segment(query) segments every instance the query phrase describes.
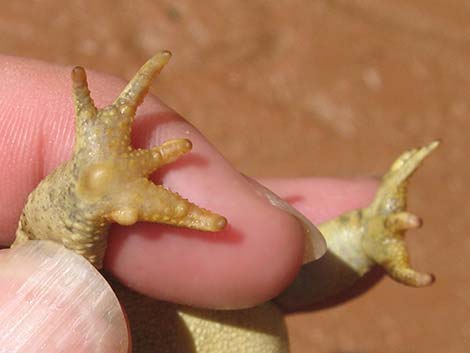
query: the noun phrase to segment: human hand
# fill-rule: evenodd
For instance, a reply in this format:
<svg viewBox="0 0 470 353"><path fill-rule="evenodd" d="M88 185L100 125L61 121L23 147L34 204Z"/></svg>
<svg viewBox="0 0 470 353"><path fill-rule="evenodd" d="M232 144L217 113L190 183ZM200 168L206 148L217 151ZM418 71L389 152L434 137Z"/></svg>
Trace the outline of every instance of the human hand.
<svg viewBox="0 0 470 353"><path fill-rule="evenodd" d="M182 137L189 138L194 146L191 154L161 170L156 177L165 185L199 205L226 216L231 226L216 235L155 224L139 224L129 227L115 227L111 229L105 267L125 284L148 295L166 300L213 308L235 308L251 306L270 299L290 283L302 262L304 239L302 228L296 219L271 204L260 189L248 182L189 124L151 95L139 110L134 129L134 142L141 147L158 144L168 139ZM83 260L72 261L66 250L53 246L31 245L35 251L5 250L0 253L0 321L3 328L9 323L13 330L0 330L0 350L13 340L9 332L17 338L15 349L20 352L21 343L35 352L42 344L47 352L57 352L52 348L59 339L65 351L127 351L127 330L118 304L103 279ZM73 142L73 109L71 101L69 70L25 59L1 57L0 118L0 134L2 141L0 152L0 179L4 187L0 201L3 206L0 215L0 244L7 245L12 241L20 213L28 194L40 180L69 156ZM282 196L302 195L302 199L295 204L306 216L318 222L350 209L362 206L373 197L374 181L352 182L308 179L296 180L276 179L262 182ZM90 89L97 105L102 106L111 102L125 84L121 80L90 72L89 77ZM80 323L68 336L60 329L72 327L80 315L93 330L88 342L79 333L84 331ZM26 283L44 284L49 279L60 286L44 286L45 293L34 290L24 297L19 293ZM82 292L80 303L76 302L77 294L60 287L64 282L69 287L92 284ZM30 307L42 310L39 317L36 311L18 310ZM47 266L53 253L55 271ZM85 341L97 349L85 350ZM61 299L60 311L55 305ZM105 296L107 304L101 301Z"/></svg>

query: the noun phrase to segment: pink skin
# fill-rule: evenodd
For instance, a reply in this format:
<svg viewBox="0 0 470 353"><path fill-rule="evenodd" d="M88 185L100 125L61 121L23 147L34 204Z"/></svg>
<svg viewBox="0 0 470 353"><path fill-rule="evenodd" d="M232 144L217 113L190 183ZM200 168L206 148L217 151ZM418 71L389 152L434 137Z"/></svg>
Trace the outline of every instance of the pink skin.
<svg viewBox="0 0 470 353"><path fill-rule="evenodd" d="M105 267L125 283L140 291L156 298L214 308L236 308L250 306L270 299L282 290L292 280L301 264L303 252L303 237L301 226L292 217L273 207L224 159L196 129L150 94L139 111L134 133L136 146L156 145L170 138L187 137L193 142L193 151L179 161L160 170L155 177L166 186L199 205L226 216L230 225L224 232L213 234L154 224L139 224L129 227L112 226ZM0 245L9 245L13 240L18 218L28 194L41 179L69 157L74 139L73 126L74 122L71 95L70 69L54 66L31 60L0 56L0 135L1 139L0 160L0 179L2 183L0 222ZM275 179L262 181L265 185L286 198L314 221L323 221L344 211L362 206L371 199L375 186L375 181L343 181L328 179ZM101 107L111 103L125 85L124 81L89 71L89 85L96 104Z"/></svg>
<svg viewBox="0 0 470 353"><path fill-rule="evenodd" d="M364 207L372 201L378 184L378 180L371 178L359 178L355 180L351 179L347 180L343 179L323 178L267 178L259 180L263 185L272 190L293 206L315 224L320 224L337 216L348 211Z"/></svg>
<svg viewBox="0 0 470 353"><path fill-rule="evenodd" d="M34 353L40 351L45 353L66 352L84 353L99 352L128 353L130 346L129 329L120 305L111 288L99 272L81 257L52 242L31 242L13 250L0 250L0 320L1 324L0 339L0 351L12 353Z"/></svg>

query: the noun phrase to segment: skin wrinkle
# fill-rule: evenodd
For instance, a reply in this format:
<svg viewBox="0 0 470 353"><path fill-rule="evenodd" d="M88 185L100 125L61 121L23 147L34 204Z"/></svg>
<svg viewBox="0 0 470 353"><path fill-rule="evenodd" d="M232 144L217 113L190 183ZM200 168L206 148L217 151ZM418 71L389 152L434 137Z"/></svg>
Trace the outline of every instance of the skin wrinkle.
<svg viewBox="0 0 470 353"><path fill-rule="evenodd" d="M409 266L403 238L405 229L413 229L420 225L417 217L406 212L406 185L409 178L427 155L438 146L438 141L421 148L410 150L401 155L384 176L373 197L371 190L363 189L363 197L367 199L369 206L348 212L318 226L326 239L329 248L326 254L318 260L304 265L288 288L271 301L242 310L227 311L202 309L146 299L111 278L114 288L127 307L133 335L136 339L134 348L138 351L144 351L150 347L158 347L160 351L170 353L178 352L211 353L216 352L235 353L289 353L287 332L282 315L283 312L325 308L356 296L374 284L378 277L371 281L358 281L375 266L382 266L391 277L400 282L412 286L425 286L430 284L430 276L412 270ZM293 183L271 180L270 184L281 194L295 198ZM341 180L329 181L345 191L348 184ZM297 185L309 180L295 180ZM392 209L388 206L390 202L396 206ZM354 289L351 293L345 289ZM266 193L271 191L262 188Z"/></svg>
<svg viewBox="0 0 470 353"><path fill-rule="evenodd" d="M142 67L113 104L102 109L97 109L90 97L84 68L77 67L72 70L73 93L76 118L76 138L72 157L44 179L30 195L22 214L13 247L30 240L41 239L52 240L59 243L83 256L100 270L106 248L109 223L115 222L124 225L133 225L137 220L163 223L209 231L219 231L226 225L225 218L200 208L167 189L147 181L148 174L162 165L170 163L191 149L192 145L187 139L177 139L166 141L155 149L159 153L153 154L148 150L135 150L130 145L130 132L136 109L147 92L153 75L157 74L169 59L169 53L162 52L157 54ZM51 227L56 228L51 233Z"/></svg>
<svg viewBox="0 0 470 353"><path fill-rule="evenodd" d="M190 124L184 123L180 117L151 96L138 111L141 116L154 116L158 119L160 114L168 112L170 118L163 121L165 134L169 137L187 137L187 130L194 144L193 154L208 161L205 165L182 164L179 171L173 171L170 167L161 177L164 184L207 208L220 209L220 213L228 216L231 223L242 226L230 227L226 234L220 234L220 242L212 242L208 251L204 250L207 246L203 233L188 233L165 227L156 227L149 225L140 228L145 254L140 254L131 237L137 234L131 228L121 232L120 236L111 235L106 265L120 278L125 281L145 282L136 273L143 277L152 277L153 281L138 289L147 293L172 300L197 302L202 305L219 305L236 307L266 300L281 290L295 274L299 266L302 253L302 238L299 224L289 216L274 208L266 201L254 195L238 174L203 138ZM48 82L52 92L59 92L57 98L49 101L49 92L40 91L35 94L41 102L41 108L51 121L58 119L71 120L70 98L66 89L69 85L64 73L67 69L58 69L45 64L43 75L48 76L48 80L29 77L31 92L42 89L44 80ZM111 101L123 81L92 74L90 87L107 87L104 91L98 92L94 97L97 105ZM46 160L62 159L69 147L63 141L55 141L51 137L49 146L59 146L50 150L46 147ZM198 278L189 278L185 271L195 266L194 254L216 255L218 266L214 267L209 259L201 256L198 264L202 270ZM274 253L279 260L269 268L269 275L253 271L267 257L271 258ZM207 295L212 291L218 292L221 301L226 294L229 298L228 303L212 303ZM208 198L204 196L210 189L212 194L224 184L231 185L217 198ZM179 254L173 257L167 256L166 249L170 246L180 247ZM11 76L5 81L26 80L21 75L10 70ZM238 232L243 235L243 242L236 244L229 240ZM192 295L180 290L184 282L195 291ZM266 240L269 233L270 252L264 251ZM10 229L16 226L16 214L9 225ZM240 294L236 297L234 288L225 286L229 281ZM16 187L26 181L23 177L17 180ZM271 224L270 219L280 220L277 225ZM154 237L164 229L166 235ZM252 209L258 210L257 216L253 218ZM58 107L54 106L58 100L64 102ZM27 170L18 175L32 175ZM40 67L35 69L42 71L42 64L34 63ZM163 289L159 283L169 283ZM115 86L110 85L109 81L120 84ZM291 234L290 238L285 239L285 234ZM179 266L174 266L177 257ZM13 170L0 172L9 174ZM2 234L12 234L11 230ZM11 192L17 195L18 189ZM158 131L159 125L153 127ZM214 176L208 180L207 175ZM26 73L32 70L26 68Z"/></svg>
<svg viewBox="0 0 470 353"><path fill-rule="evenodd" d="M106 352L127 353L129 346L128 327L120 305L112 289L100 273L81 257L54 243L46 241L31 241L14 250L0 251L0 273L2 289L0 293L0 320L2 327L0 334L0 352L4 353L47 352Z"/></svg>
<svg viewBox="0 0 470 353"><path fill-rule="evenodd" d="M298 273L303 245L298 236L301 232L299 224L278 209L267 207L269 192L250 193L242 182L239 189L230 196L230 203L223 202L225 189L220 189L217 200L206 200L211 208L216 203L223 214L228 214L234 225L225 231L233 237L198 236L192 229L174 232L174 228L161 225L141 225L130 229L137 233L122 234L121 240L129 239L140 255L144 255L142 249L153 255L156 267L152 262L142 267L141 259L134 256L129 246L122 246L118 259L111 257L111 264L118 274L123 263L133 276L122 279L123 284L143 291L157 293L165 299L167 289L173 285L158 278L158 270L168 277L169 267L159 268L157 262L170 263L185 246L191 245L191 256L182 256L177 265L184 274L182 285L172 288L174 297L184 297L186 292L190 294L185 303L205 307L204 299L210 298L212 308L247 308L246 310L228 311L197 309L161 302L157 302L157 309L166 316L176 314L184 323L184 327L160 320L156 331L169 329L172 337L176 338L183 332L190 335L198 353L218 351L233 352L279 353L288 351L288 341L280 307L290 310L329 298L349 287L375 265L380 265L397 281L413 286L424 286L431 283L433 276L417 272L410 268L403 235L406 229L417 228L421 223L418 218L406 212L406 185L408 179L426 156L439 145L437 141L424 147L407 151L401 155L384 177L373 201L368 207L343 214L319 227L327 239L329 249L326 255L318 261L307 264ZM134 187L154 185L142 178L130 182L126 178L135 176L146 162L139 163L142 152L127 149L128 136L116 139L123 128L107 127L114 124L119 105L127 103L118 99L116 105L96 112L88 97L83 69L76 68L73 72L75 99L77 114L77 138L72 159L54 172L31 194L21 221L14 246L19 248L32 243L29 239L50 239L63 244L85 257L98 268L101 264L103 225L95 223L94 214L104 211L105 220L113 220L126 225L138 219L133 212L133 199L127 194ZM205 165L186 164L184 170L166 176L172 182L190 187L196 184L204 195L213 184L207 183L209 175L217 175L217 168L225 169L225 175L236 181L238 174L216 153L211 159L204 149L204 140L196 131L191 137L201 149L197 150L207 161ZM292 284L274 301L258 305L261 295L248 297L238 292L240 283L237 279L242 279L254 288L267 283L271 285L270 291L278 291L284 283ZM255 255L238 262L241 249L249 242L254 242ZM256 211L241 215L232 212L243 207L243 197L247 197ZM212 263L216 257L230 259L234 254L237 261L233 268L223 268L224 263ZM187 141L178 139L166 143L178 145L176 156L189 150ZM95 235L98 230L98 238L87 238L93 247L89 253L80 252L89 247L80 242L82 236ZM161 204L170 205L174 199L167 199L168 192L153 186L164 194ZM205 211L199 211L190 221L196 221L196 227L207 224L198 220ZM109 212L106 202L118 195L121 190L125 195L110 203L114 207ZM149 197L146 191L139 202L154 202L159 196ZM164 209L157 220L173 222L173 214L166 218ZM55 227L54 232L44 232L44 216L47 224ZM151 241L156 237L147 231L151 228L159 230L158 241ZM249 230L259 236L251 238L245 235L247 225ZM221 272L207 270L206 266L215 264ZM114 209L121 204L122 198L129 203L123 208ZM217 282L221 273L226 282L221 286ZM73 231L60 237L62 228ZM151 288L154 283L164 283L163 287ZM64 210L68 213L58 219L56 215ZM183 173L188 173L192 185L184 184L189 179ZM217 220L217 215L207 213L209 218ZM256 273L247 272L247 267L256 269ZM209 280L205 287L200 286L202 280ZM165 253L172 245L175 253ZM180 125L173 132L180 135ZM293 266L285 266L287 258ZM259 259L264 267L256 266ZM144 268L143 274L134 270ZM121 109L120 114L125 115L126 109ZM135 97L125 94L130 101ZM73 248L75 240L80 247ZM164 339L166 344L174 342ZM60 235L56 239L48 237ZM161 342L155 346L162 348ZM151 270L156 271L149 277Z"/></svg>

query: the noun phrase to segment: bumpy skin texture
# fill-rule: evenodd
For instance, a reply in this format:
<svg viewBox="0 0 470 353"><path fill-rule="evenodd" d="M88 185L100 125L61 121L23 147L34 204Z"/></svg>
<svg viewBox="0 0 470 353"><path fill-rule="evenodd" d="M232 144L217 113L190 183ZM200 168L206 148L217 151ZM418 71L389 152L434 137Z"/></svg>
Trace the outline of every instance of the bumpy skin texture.
<svg viewBox="0 0 470 353"><path fill-rule="evenodd" d="M438 141L427 146L406 152L397 159L384 177L374 200L369 207L347 213L320 226L329 249L322 259L304 265L294 282L279 296L272 301L253 308L233 311L220 311L191 308L150 299L134 292L110 278L114 288L127 310L132 332L134 353L160 352L165 353L284 353L289 352L287 335L281 309L296 310L321 301L345 290L376 265L382 266L391 277L398 281L411 286L424 286L433 282L433 276L411 270L404 240L405 230L421 226L420 219L406 211L406 193L408 179L428 154L437 147ZM100 110L94 106L87 87L85 71L79 66L72 71L74 99L76 114L76 141L72 158L49 175L30 195L21 217L13 247L34 238L52 240L82 255L97 267L101 267L106 245L106 236L109 224L114 222L127 226L138 221L151 221L210 231L221 230L226 224L225 218L200 208L161 186L151 183L147 178L149 174L162 165L173 161L191 149L191 143L184 139L172 140L150 150L135 150L130 145L131 126L137 107L147 92L152 79L166 63L171 55L167 52L159 52L143 66L112 105Z"/></svg>
<svg viewBox="0 0 470 353"><path fill-rule="evenodd" d="M426 156L439 145L437 141L424 147L404 152L393 164L383 178L374 200L368 207L346 213L319 226L328 246L328 251L322 258L304 265L295 280L285 291L268 303L249 309L230 311L218 311L190 308L147 298L134 292L110 278L117 295L126 307L131 326L135 353L151 353L155 351L170 353L289 353L287 334L282 315L283 311L301 310L335 296L346 290L377 265L383 267L391 277L401 283L412 286L426 286L433 282L433 275L418 272L410 268L408 254L405 248L404 236L406 230L419 227L422 221L416 216L406 212L406 193L408 180Z"/></svg>
<svg viewBox="0 0 470 353"><path fill-rule="evenodd" d="M279 353L285 353L289 352L287 332L282 312L275 303L268 302L253 308L238 310L211 310L194 308L156 300L144 296L131 290L107 274L108 278L120 301L124 305L130 325L133 345L133 353Z"/></svg>
<svg viewBox="0 0 470 353"><path fill-rule="evenodd" d="M409 179L424 159L440 144L437 140L426 146L405 152L393 163L389 171L384 175L374 200L368 207L346 213L318 227L327 241L328 251L320 260L303 266L295 280L275 301L284 309L291 311L307 307L337 294L350 286L376 266L382 267L390 277L403 284L415 287L427 286L433 283L434 279L433 275L416 271L411 268L404 238L406 230L420 227L423 221L417 216L407 212L407 187Z"/></svg>
<svg viewBox="0 0 470 353"><path fill-rule="evenodd" d="M59 243L85 257L97 268L101 268L106 246L109 225L114 222L124 225L131 225L138 221L156 222L207 231L217 231L225 228L226 222L224 217L200 208L160 185L154 185L147 177L162 165L172 162L192 148L191 142L186 139L174 139L148 150L131 148L131 128L137 108L147 93L153 77L160 72L171 56L169 52L164 51L157 54L144 64L113 104L101 109L96 108L90 96L84 68L75 67L72 72L74 103L76 114L76 139L72 158L43 180L30 195L20 219L15 241L12 246L16 246L28 240L51 240Z"/></svg>

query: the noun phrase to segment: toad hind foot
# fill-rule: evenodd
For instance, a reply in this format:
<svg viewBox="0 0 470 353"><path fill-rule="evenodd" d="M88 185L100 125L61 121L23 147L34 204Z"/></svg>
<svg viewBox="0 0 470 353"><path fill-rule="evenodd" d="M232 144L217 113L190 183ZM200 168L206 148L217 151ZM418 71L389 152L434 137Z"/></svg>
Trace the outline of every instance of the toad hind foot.
<svg viewBox="0 0 470 353"><path fill-rule="evenodd" d="M410 150L402 154L392 165L389 171L384 176L373 203L364 211L364 217L371 217L368 226L369 230L363 240L363 248L365 252L373 261L382 266L393 279L404 284L417 287L426 286L435 281L432 274L418 272L410 267L409 258L404 239L406 230L420 227L422 223L420 218L406 211L407 206L406 197L408 180L426 157L439 145L439 141L434 141L426 146Z"/></svg>
<svg viewBox="0 0 470 353"><path fill-rule="evenodd" d="M58 242L84 256L97 268L101 268L106 246L106 238L109 224L114 222L123 225L131 225L138 221L157 222L205 231L220 231L227 223L225 218L195 205L160 185L155 185L147 177L158 168L174 161L192 148L191 142L185 138L166 141L162 145L148 149L132 149L131 144L131 128L136 110L148 92L153 77L161 71L171 56L168 51L158 53L144 64L113 104L101 109L95 107L88 88L85 70L80 67L73 68L72 75L74 104L76 115L76 138L72 158L46 177L30 195L20 219L14 246L30 239L43 239Z"/></svg>

